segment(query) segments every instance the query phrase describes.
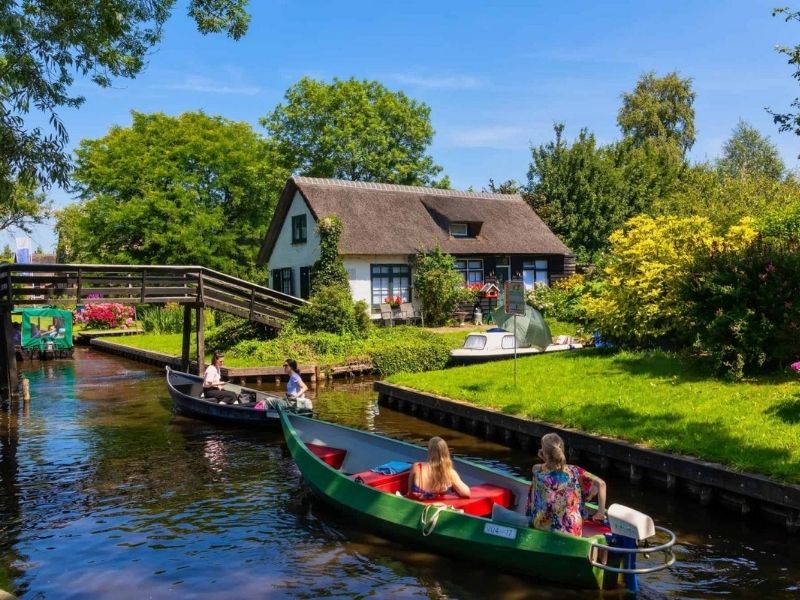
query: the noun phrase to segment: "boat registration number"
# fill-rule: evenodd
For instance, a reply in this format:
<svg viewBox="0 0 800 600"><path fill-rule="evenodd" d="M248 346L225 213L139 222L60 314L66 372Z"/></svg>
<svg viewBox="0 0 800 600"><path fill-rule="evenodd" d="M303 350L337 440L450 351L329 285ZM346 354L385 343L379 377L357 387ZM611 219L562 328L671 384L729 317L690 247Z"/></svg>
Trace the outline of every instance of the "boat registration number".
<svg viewBox="0 0 800 600"><path fill-rule="evenodd" d="M503 526L492 523L486 523L483 531L487 534L513 540L516 539L517 532L516 528Z"/></svg>

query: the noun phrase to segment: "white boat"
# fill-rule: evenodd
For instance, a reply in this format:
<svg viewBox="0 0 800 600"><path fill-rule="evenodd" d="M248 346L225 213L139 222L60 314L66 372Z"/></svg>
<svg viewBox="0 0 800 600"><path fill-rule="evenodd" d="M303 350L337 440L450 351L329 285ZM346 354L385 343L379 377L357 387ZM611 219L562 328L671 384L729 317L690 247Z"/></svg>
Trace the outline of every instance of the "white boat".
<svg viewBox="0 0 800 600"><path fill-rule="evenodd" d="M452 363L461 364L476 363L502 359L513 358L515 351L515 337L513 333L500 328L494 328L484 332L475 332L468 334L462 347L451 351L450 355ZM562 336L543 349L520 340L516 339L516 356L523 356L581 348L582 344L564 336Z"/></svg>

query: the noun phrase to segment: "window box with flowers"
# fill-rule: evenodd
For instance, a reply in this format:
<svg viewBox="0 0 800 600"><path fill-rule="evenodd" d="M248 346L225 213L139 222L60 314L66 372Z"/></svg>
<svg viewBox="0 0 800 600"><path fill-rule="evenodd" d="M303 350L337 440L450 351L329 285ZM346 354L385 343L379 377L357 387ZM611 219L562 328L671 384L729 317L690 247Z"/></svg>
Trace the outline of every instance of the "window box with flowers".
<svg viewBox="0 0 800 600"><path fill-rule="evenodd" d="M398 296L390 296L385 298L384 299L384 303L388 304L393 310L397 310L405 301L402 297Z"/></svg>

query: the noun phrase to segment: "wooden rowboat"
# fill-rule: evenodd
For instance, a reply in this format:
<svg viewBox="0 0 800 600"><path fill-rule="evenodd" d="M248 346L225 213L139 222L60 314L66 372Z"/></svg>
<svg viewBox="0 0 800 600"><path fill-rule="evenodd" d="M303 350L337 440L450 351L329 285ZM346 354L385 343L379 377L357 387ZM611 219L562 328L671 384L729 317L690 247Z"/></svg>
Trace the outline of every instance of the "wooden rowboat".
<svg viewBox="0 0 800 600"><path fill-rule="evenodd" d="M220 404L215 400L208 400L202 397L202 377L187 373L173 370L166 366L167 385L176 412L192 417L224 424L261 428L278 428L280 424L278 408L291 408L284 398L230 383L226 384L223 389L231 391L239 395L243 392L252 400L248 404L232 405ZM254 409L255 404L262 400L266 406L265 410Z"/></svg>
<svg viewBox="0 0 800 600"><path fill-rule="evenodd" d="M618 504L608 508L610 527L585 522L583 537L542 531L528 527L524 511L529 482L454 457L454 466L471 489L471 498L446 495L424 502L405 497L409 471L406 466L427 459L424 448L386 437L280 411L281 422L289 450L305 480L324 501L370 531L436 551L476 561L501 570L584 588L612 588L624 583L628 589L636 591L636 576L666 568L676 562L671 550L676 537L666 529L654 526L648 516ZM636 567L636 557L645 553L664 559L652 566ZM657 532L668 537L667 543L647 548L640 547Z"/></svg>

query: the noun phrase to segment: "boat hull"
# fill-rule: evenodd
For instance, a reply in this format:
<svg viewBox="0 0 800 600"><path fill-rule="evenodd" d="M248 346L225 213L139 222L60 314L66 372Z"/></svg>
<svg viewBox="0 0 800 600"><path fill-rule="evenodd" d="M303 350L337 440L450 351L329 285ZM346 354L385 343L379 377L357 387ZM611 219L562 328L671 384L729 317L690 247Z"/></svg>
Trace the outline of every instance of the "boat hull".
<svg viewBox="0 0 800 600"><path fill-rule="evenodd" d="M422 546L438 552L475 561L505 571L577 587L602 588L604 571L590 566L591 538L580 538L564 534L544 532L526 527L516 527L452 510L442 510L429 534L424 534L423 517L431 518L436 512L436 506L423 504L399 495L389 494L359 482L326 464L307 448L306 442L326 441L315 426L312 440L304 440L296 426L305 427L308 419L284 413L280 417L289 450L305 480L319 497L336 510L358 522L360 527L417 546ZM497 473L466 461L455 460L459 473L468 472L475 479L484 471L487 479L498 482L502 479L516 492L518 501L523 501L518 492L527 488L526 482ZM402 460L424 460L425 450L394 440ZM365 432L348 430L355 437L375 435ZM323 424L343 430L349 429L331 424ZM342 469L347 471L348 463L346 458Z"/></svg>
<svg viewBox="0 0 800 600"><path fill-rule="evenodd" d="M187 416L219 424L262 429L276 429L280 427L280 420L278 411L273 408L265 410L256 410L249 406L219 404L215 401L211 401L200 398L199 394L202 390L202 377L167 369L167 384L174 408L177 413ZM264 400L271 399L280 401L279 397L231 384L227 384L225 389L229 389L237 394L248 390L256 395L256 400Z"/></svg>

